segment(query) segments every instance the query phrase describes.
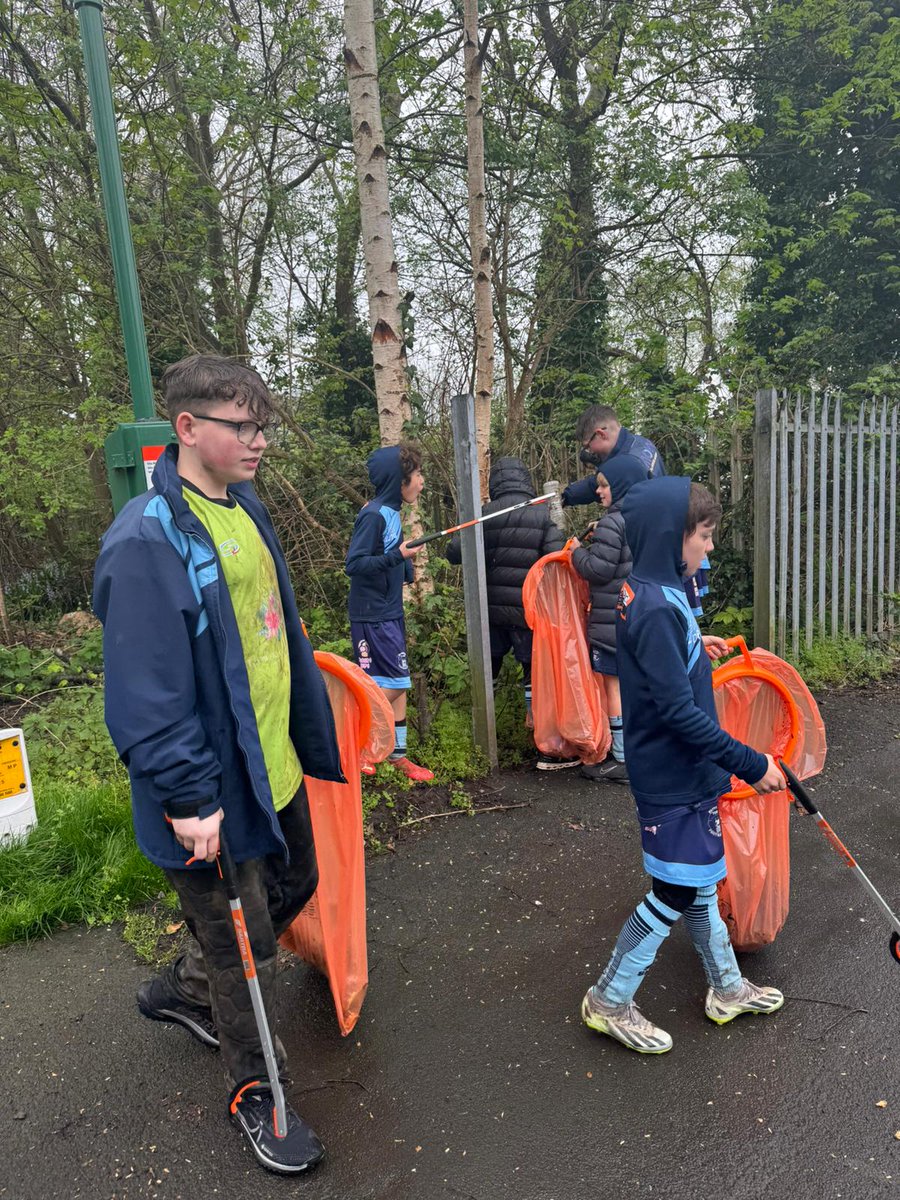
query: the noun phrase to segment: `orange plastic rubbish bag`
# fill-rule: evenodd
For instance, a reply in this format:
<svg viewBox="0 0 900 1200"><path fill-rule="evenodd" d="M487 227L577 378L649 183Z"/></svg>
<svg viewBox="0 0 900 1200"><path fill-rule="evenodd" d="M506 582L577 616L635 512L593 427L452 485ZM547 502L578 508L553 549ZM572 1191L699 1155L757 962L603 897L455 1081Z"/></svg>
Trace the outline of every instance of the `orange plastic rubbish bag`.
<svg viewBox="0 0 900 1200"><path fill-rule="evenodd" d="M732 790L720 799L719 808L728 876L719 885L719 908L737 950L753 951L771 943L786 921L789 905L790 864L789 841L789 790L762 797L740 780L732 779ZM728 640L742 653L713 671L714 696L721 725L729 734L762 752L784 760L801 779L818 773L823 768L827 749L824 726L815 701L796 669L775 655L759 648L748 650L742 638Z"/></svg>
<svg viewBox="0 0 900 1200"><path fill-rule="evenodd" d="M523 585L523 602L526 619L533 632L532 669L532 707L535 743L542 753L565 758L580 757L585 764L593 764L603 760L612 742L602 686L591 666L586 630L589 605L589 587L571 565L571 549L567 546L562 550L545 556L532 566Z"/></svg>
<svg viewBox="0 0 900 1200"><path fill-rule="evenodd" d="M305 777L319 871L317 891L281 938L280 943L328 977L342 1035L350 1034L358 1018L367 989L366 903L360 760L375 762L385 759L394 746L394 714L381 689L355 664L328 652L315 652L316 661L324 677L334 716L343 772L348 782L341 784Z"/></svg>

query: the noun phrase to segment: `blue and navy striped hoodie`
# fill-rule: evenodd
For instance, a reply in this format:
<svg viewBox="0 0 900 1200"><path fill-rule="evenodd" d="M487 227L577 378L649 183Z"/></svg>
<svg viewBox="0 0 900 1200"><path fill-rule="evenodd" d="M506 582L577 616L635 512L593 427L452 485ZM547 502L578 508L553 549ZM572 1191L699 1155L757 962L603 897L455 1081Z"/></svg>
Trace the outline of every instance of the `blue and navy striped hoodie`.
<svg viewBox="0 0 900 1200"><path fill-rule="evenodd" d="M349 600L349 620L375 623L403 617L403 583L413 581L412 559L403 559L399 546L404 540L400 516L403 477L399 446L387 446L374 451L367 461L368 473L377 495L358 512L346 558L345 570L351 581Z"/></svg>
<svg viewBox="0 0 900 1200"><path fill-rule="evenodd" d="M621 505L627 540L633 557L633 569L621 592L618 608L617 663L622 696L625 751L632 791L639 805L678 806L715 798L729 789L731 773L752 785L768 770L765 756L739 742L720 728L714 704L710 662L684 592L682 548L691 480L670 475L633 485Z"/></svg>
<svg viewBox="0 0 900 1200"><path fill-rule="evenodd" d="M211 815L221 807L230 848L236 862L287 852L274 806L256 724L238 627L214 546L207 531L185 501L177 468L177 447L171 444L157 463L149 492L128 502L104 535L94 577L93 608L104 626L105 716L112 740L130 775L135 836L143 854L164 869L184 868L187 854L174 838L168 818ZM274 560L283 608L291 674L289 733L305 775L344 783L330 701L297 610L285 560L268 512L248 482L229 486L229 494L251 517ZM211 869L203 862L190 869Z"/></svg>

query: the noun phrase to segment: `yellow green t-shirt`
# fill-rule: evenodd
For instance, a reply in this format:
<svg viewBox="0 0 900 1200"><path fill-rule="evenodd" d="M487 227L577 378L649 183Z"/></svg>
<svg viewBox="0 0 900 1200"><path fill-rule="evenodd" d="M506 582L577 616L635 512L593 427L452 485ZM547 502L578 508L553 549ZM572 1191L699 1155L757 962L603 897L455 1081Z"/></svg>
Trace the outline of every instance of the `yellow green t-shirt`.
<svg viewBox="0 0 900 1200"><path fill-rule="evenodd" d="M257 726L275 809L280 810L293 798L303 778L301 765L289 735L289 720L291 676L283 610L274 561L252 519L236 502L208 498L185 483L183 493L191 509L209 532L216 550L237 621Z"/></svg>

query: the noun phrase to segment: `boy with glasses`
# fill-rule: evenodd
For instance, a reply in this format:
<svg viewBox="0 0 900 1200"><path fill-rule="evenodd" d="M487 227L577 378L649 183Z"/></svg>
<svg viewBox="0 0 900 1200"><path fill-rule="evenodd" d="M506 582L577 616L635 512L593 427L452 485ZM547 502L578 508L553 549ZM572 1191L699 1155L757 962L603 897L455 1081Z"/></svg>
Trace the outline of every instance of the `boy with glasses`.
<svg viewBox="0 0 900 1200"><path fill-rule="evenodd" d="M228 1111L262 1165L278 1173L296 1174L317 1163L325 1151L315 1133L289 1106L287 1132L274 1130L272 1093L224 889L215 865L222 827L235 860L247 927L269 1021L276 1016L277 940L316 890L318 871L303 774L343 783L330 703L295 604L284 556L268 513L251 487L272 427L273 405L266 385L254 370L216 355L194 355L167 368L161 384L179 444L168 446L155 468L151 491L128 502L104 536L95 574L93 604L104 627L106 725L130 776L136 838L143 853L163 869L176 892L193 939L186 952L138 990L138 1008L147 1018L180 1024L207 1047L220 1048L229 1089ZM285 1068L285 1048L275 1039L279 1069Z"/></svg>

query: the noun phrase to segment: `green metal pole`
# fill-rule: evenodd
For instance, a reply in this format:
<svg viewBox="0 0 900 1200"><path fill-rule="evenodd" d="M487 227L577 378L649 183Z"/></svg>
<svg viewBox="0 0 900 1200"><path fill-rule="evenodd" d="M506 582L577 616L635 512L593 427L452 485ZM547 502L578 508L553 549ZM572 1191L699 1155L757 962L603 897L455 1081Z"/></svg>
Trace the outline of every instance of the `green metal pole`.
<svg viewBox="0 0 900 1200"><path fill-rule="evenodd" d="M125 195L102 20L102 0L75 0L87 77L98 156L104 206L106 216L135 420L153 420L155 416L150 370L135 259Z"/></svg>

